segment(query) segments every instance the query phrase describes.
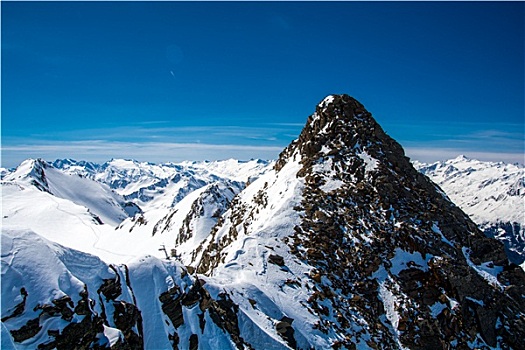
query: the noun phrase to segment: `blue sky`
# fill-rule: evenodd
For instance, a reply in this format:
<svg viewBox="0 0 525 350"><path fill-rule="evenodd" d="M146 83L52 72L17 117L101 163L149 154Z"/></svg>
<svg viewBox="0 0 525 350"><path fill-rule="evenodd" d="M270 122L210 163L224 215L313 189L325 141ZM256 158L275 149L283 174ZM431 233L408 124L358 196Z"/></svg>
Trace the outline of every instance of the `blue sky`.
<svg viewBox="0 0 525 350"><path fill-rule="evenodd" d="M2 166L13 167L27 157L70 158L103 161L112 158L131 158L155 162L230 158L276 158L283 147L296 137L317 103L330 93L346 93L361 101L389 134L400 142L412 158L427 161L450 158L462 154L480 159L524 162L524 2L80 2L2 2L2 92Z"/></svg>

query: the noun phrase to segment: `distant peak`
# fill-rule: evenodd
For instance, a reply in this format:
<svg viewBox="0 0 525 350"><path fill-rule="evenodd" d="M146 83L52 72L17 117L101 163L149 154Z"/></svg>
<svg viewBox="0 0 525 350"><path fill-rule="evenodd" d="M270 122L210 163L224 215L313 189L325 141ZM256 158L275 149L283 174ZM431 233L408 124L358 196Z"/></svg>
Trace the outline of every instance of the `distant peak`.
<svg viewBox="0 0 525 350"><path fill-rule="evenodd" d="M472 159L462 154L460 155L454 159L452 160L455 161L469 161Z"/></svg>
<svg viewBox="0 0 525 350"><path fill-rule="evenodd" d="M47 162L41 158L29 158L25 160L19 165L23 165L40 166L45 166Z"/></svg>
<svg viewBox="0 0 525 350"><path fill-rule="evenodd" d="M28 175L35 173L39 173L43 171L43 169L45 169L49 167L51 167L51 165L43 159L39 158L33 159L34 158L30 158L25 160L17 167L17 171L24 173L24 171Z"/></svg>
<svg viewBox="0 0 525 350"><path fill-rule="evenodd" d="M7 177L6 180L25 181L43 191L49 192L49 186L46 179L45 171L44 169L52 167L51 165L44 160L40 158L34 159L30 158L23 161L16 169L16 170Z"/></svg>

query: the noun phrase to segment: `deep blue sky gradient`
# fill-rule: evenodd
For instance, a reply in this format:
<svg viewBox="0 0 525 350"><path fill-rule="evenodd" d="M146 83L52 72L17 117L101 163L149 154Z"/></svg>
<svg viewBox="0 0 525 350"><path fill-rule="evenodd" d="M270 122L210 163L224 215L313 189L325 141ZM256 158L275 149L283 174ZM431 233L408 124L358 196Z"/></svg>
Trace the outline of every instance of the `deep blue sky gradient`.
<svg viewBox="0 0 525 350"><path fill-rule="evenodd" d="M523 161L524 131L524 2L101 2L2 2L2 166L13 166L26 157L81 157L99 160L122 157L154 161L238 157L277 157L278 151L296 137L317 103L330 93L348 93L362 102L388 133L406 147L408 155L428 161L462 153L488 159ZM163 144L178 144L180 152L169 153ZM136 150L142 147L159 150L149 156ZM220 152L209 152L214 145L223 145ZM208 145L197 152L194 144ZM100 146L81 154L93 144ZM245 146L250 152L238 153Z"/></svg>

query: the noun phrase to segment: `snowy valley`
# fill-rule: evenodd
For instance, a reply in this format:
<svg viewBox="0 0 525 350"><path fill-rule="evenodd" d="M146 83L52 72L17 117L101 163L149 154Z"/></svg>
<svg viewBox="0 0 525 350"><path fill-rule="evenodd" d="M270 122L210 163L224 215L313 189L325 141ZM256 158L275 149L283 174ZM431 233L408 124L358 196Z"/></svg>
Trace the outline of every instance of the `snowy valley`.
<svg viewBox="0 0 525 350"><path fill-rule="evenodd" d="M13 170L2 169L2 349L106 348L121 349L362 349L525 348L525 264L525 213L524 166L481 162L462 157L433 164L411 163L398 143L389 137L360 103L347 95L331 95L319 103L299 136L273 161L222 161L155 164L117 159L101 164L65 159L51 162L29 159Z"/></svg>

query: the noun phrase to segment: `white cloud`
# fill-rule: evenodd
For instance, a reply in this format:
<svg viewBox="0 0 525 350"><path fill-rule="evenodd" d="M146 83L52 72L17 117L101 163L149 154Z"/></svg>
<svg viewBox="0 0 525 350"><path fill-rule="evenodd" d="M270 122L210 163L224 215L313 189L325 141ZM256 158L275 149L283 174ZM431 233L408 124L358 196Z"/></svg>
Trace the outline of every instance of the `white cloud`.
<svg viewBox="0 0 525 350"><path fill-rule="evenodd" d="M124 158L157 163L164 162L178 162L186 160L213 160L233 158L245 160L254 158L267 159L276 159L284 147L272 146L233 145L215 144L189 143L149 142L116 142L97 140L90 141L57 141L43 142L36 144L30 144L2 147L2 167L15 167L23 160L27 158L42 158L46 160L54 160L58 158L70 158L98 162L103 162L113 158Z"/></svg>
<svg viewBox="0 0 525 350"><path fill-rule="evenodd" d="M134 125L112 126L88 129L61 131L55 131L45 134L34 134L27 138L14 140L17 144L26 143L38 143L42 140L67 140L72 141L96 139L101 140L125 142L148 142L153 140L157 142L194 143L198 140L205 140L209 144L254 144L248 140L276 141L280 142L264 145L268 146L285 146L300 133L301 128L294 124L268 124L245 126L171 126L168 122L160 120L139 123ZM288 135L294 135L291 139Z"/></svg>

